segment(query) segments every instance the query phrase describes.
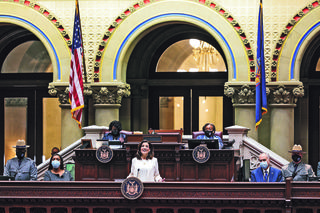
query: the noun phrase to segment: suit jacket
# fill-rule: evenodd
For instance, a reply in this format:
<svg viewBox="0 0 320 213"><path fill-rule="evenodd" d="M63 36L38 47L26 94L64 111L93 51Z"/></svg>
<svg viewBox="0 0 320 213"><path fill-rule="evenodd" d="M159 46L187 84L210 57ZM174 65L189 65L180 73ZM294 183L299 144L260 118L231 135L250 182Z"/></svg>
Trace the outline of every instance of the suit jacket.
<svg viewBox="0 0 320 213"><path fill-rule="evenodd" d="M311 165L300 162L302 163L299 163L293 179L293 181L308 181L309 177L315 177L313 170L311 166ZM294 162L290 162L289 164L282 167L283 182L284 180L285 182L285 178L291 177L293 176L294 168Z"/></svg>
<svg viewBox="0 0 320 213"><path fill-rule="evenodd" d="M251 182L281 182L282 180L282 174L281 170L280 170L276 168L270 167L269 174L269 176L268 181L265 181L263 177L264 176L263 171L264 170L260 167L251 172Z"/></svg>

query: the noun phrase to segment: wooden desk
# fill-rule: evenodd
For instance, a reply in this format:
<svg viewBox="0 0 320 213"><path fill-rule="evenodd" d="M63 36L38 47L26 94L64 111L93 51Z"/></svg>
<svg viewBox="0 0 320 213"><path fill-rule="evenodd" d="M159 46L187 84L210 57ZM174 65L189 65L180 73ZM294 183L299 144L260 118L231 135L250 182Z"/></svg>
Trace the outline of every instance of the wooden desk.
<svg viewBox="0 0 320 213"><path fill-rule="evenodd" d="M165 143L153 143L155 150L155 156L158 160L159 164L159 169L160 175L168 181L210 181L227 182L232 180L235 174L235 169L234 150L210 150L211 157L205 164L199 164L192 159L192 150L187 149L183 149L183 144L175 142L167 142ZM125 143L126 149L117 149L113 150L114 156L110 162L106 164L99 162L96 158L96 149L79 149L75 150L76 155L75 158L75 179L78 181L111 181L119 179L125 179L131 171L131 161L136 152L138 142L134 142L130 143Z"/></svg>

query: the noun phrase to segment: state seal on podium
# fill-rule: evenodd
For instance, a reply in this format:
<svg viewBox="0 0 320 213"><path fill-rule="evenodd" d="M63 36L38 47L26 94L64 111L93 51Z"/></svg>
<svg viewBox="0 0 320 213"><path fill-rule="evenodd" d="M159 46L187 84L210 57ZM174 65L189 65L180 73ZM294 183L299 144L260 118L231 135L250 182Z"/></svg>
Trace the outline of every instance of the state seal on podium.
<svg viewBox="0 0 320 213"><path fill-rule="evenodd" d="M96 152L96 157L99 162L103 163L107 163L111 161L113 157L113 153L112 149L108 146L107 145L103 145L97 149Z"/></svg>
<svg viewBox="0 0 320 213"><path fill-rule="evenodd" d="M138 198L142 195L144 188L143 184L139 178L135 177L129 177L122 182L121 187L121 191L124 197L131 200L134 200Z"/></svg>
<svg viewBox="0 0 320 213"><path fill-rule="evenodd" d="M193 149L192 156L194 160L198 163L204 163L208 161L210 157L210 153L209 149L205 146L204 145L200 145L198 146Z"/></svg>

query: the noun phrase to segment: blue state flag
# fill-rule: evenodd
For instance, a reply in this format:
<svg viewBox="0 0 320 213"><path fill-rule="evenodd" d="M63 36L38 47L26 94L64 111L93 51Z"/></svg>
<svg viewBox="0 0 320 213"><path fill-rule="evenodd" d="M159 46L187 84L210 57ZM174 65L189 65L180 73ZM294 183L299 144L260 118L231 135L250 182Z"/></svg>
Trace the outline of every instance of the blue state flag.
<svg viewBox="0 0 320 213"><path fill-rule="evenodd" d="M262 115L266 113L267 113L267 99L266 90L265 71L264 50L264 40L263 19L263 11L262 0L260 0L259 13L258 27L257 46L257 54L256 59L257 57L256 78L256 129L258 128L262 121Z"/></svg>

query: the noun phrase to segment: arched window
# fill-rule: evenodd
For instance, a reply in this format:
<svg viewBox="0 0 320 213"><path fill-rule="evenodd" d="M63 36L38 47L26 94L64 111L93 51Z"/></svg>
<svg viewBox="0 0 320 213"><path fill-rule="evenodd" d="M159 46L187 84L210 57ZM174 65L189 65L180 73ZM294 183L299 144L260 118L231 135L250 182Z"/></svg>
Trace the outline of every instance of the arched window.
<svg viewBox="0 0 320 213"><path fill-rule="evenodd" d="M175 43L170 46L163 52L157 65L156 72L227 72L226 67L222 56L216 48L204 41L196 39L185 39L187 40L182 40Z"/></svg>
<svg viewBox="0 0 320 213"><path fill-rule="evenodd" d="M1 69L1 73L53 73L51 61L47 51L41 41L27 41L13 48L11 52L7 55L4 61Z"/></svg>

